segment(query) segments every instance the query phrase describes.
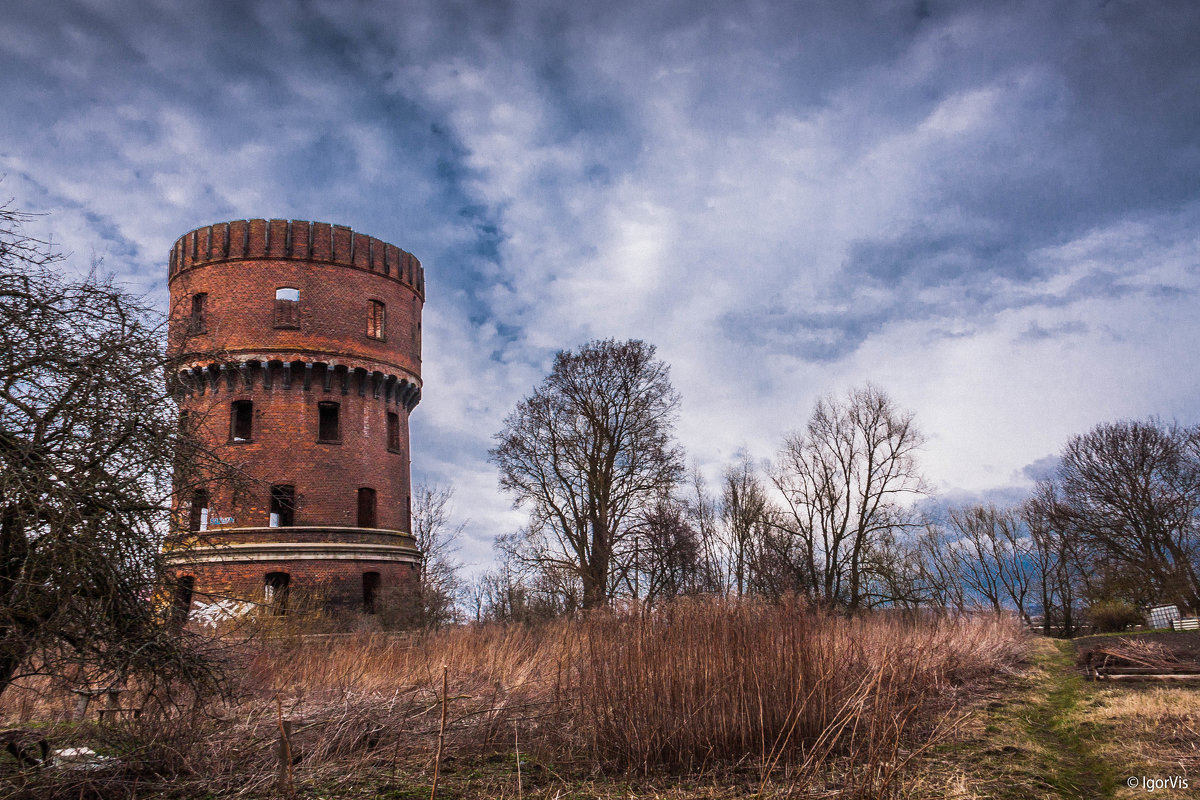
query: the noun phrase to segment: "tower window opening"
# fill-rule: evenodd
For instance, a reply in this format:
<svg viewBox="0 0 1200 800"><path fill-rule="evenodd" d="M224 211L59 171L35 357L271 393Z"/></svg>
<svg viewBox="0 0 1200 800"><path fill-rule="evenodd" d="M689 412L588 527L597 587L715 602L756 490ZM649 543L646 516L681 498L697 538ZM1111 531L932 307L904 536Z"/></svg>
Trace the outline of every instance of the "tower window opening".
<svg viewBox="0 0 1200 800"><path fill-rule="evenodd" d="M367 323L367 336L374 339L383 340L386 338L386 307L383 302L376 300L370 300L369 303Z"/></svg>
<svg viewBox="0 0 1200 800"><path fill-rule="evenodd" d="M298 309L300 294L298 289L290 287L281 287L275 291L275 328L299 328L299 318Z"/></svg>
<svg viewBox="0 0 1200 800"><path fill-rule="evenodd" d="M340 441L340 405L335 402L320 402L318 406L318 441L325 442L335 442Z"/></svg>
<svg viewBox="0 0 1200 800"><path fill-rule="evenodd" d="M188 530L194 532L206 531L208 527L209 513L209 500L207 490L196 490L192 493Z"/></svg>
<svg viewBox="0 0 1200 800"><path fill-rule="evenodd" d="M264 600L273 615L282 616L286 614L290 587L290 575L285 572L271 572L264 575Z"/></svg>
<svg viewBox="0 0 1200 800"><path fill-rule="evenodd" d="M235 442L246 442L252 440L253 420L253 402L249 400L238 400L231 403L231 420L230 439Z"/></svg>
<svg viewBox="0 0 1200 800"><path fill-rule="evenodd" d="M175 586L170 618L172 627L177 629L182 628L188 618L194 593L195 577L191 575L178 576Z"/></svg>
<svg viewBox="0 0 1200 800"><path fill-rule="evenodd" d="M198 293L192 296L191 311L189 322L189 333L194 335L206 333L206 313L207 293Z"/></svg>
<svg viewBox="0 0 1200 800"><path fill-rule="evenodd" d="M270 502L269 527L291 527L294 523L295 493L293 485L277 485L270 488Z"/></svg>
<svg viewBox="0 0 1200 800"><path fill-rule="evenodd" d="M413 296L413 324L411 328L412 345L416 349L418 357L420 357L421 341L421 316L417 298Z"/></svg>
<svg viewBox="0 0 1200 800"><path fill-rule="evenodd" d="M400 424L399 415L394 412L387 412L387 449L394 452L400 450Z"/></svg>
<svg viewBox="0 0 1200 800"><path fill-rule="evenodd" d="M364 572L362 577L363 599L363 612L366 614L376 614L378 610L378 597L381 584L381 576L379 572L372 571L368 572Z"/></svg>
<svg viewBox="0 0 1200 800"><path fill-rule="evenodd" d="M376 491L372 488L359 488L358 493L357 526L361 528L375 528L377 523L376 514Z"/></svg>

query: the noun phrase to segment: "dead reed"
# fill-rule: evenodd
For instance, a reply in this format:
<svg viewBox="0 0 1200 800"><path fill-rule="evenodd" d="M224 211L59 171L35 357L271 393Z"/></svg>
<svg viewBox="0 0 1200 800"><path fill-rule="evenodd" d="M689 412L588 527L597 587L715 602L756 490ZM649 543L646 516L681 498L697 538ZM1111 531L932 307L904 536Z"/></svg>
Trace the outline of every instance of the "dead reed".
<svg viewBox="0 0 1200 800"><path fill-rule="evenodd" d="M116 759L107 766L114 780L161 786L228 797L270 796L278 770L279 703L296 732L290 744L296 785L333 790L394 777L397 765L427 758L431 774L441 711L443 664L448 678L448 713L443 750L461 758L487 751L510 753L519 737L521 754L568 769L629 773L697 773L724 766L750 767L760 785L780 791L834 781L844 796L885 796L907 758L932 736L948 710L954 687L1006 668L1022 653L1023 637L1015 623L989 618L904 617L878 613L849 618L815 610L795 601L780 604L700 598L677 601L652 610L625 609L533 626L467 626L424 635L292 636L252 642L244 653L238 699L185 717L136 720L119 726L75 728L71 739L106 737ZM50 695L35 702L14 691L0 708L8 720L65 708ZM41 779L26 771L20 778L31 787Z"/></svg>

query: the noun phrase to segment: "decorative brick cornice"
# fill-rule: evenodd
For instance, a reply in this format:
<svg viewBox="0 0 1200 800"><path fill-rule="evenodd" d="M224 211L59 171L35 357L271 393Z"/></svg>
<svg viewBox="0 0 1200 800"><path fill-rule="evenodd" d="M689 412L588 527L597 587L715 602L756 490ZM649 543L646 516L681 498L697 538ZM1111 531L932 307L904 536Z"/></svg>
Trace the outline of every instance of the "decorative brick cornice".
<svg viewBox="0 0 1200 800"><path fill-rule="evenodd" d="M189 548L185 551L169 551L165 554L171 566L178 568L192 564L225 564L282 561L353 561L378 560L416 564L420 563L421 555L414 547L407 545L393 545L374 543L292 542L260 542L244 544L228 544Z"/></svg>
<svg viewBox="0 0 1200 800"><path fill-rule="evenodd" d="M227 363L213 363L179 371L175 377L175 388L188 396L232 392L291 390L333 392L345 395L353 391L361 397L368 396L401 406L410 413L420 401L421 392L420 379L405 371L399 374L328 362L299 360L290 361L249 359Z"/></svg>

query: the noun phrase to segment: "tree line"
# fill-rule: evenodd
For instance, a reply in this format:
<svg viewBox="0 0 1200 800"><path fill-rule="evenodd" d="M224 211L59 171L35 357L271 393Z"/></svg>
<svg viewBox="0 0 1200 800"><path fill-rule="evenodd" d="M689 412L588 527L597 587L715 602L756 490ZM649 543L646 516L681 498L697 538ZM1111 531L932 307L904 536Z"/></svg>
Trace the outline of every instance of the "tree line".
<svg viewBox="0 0 1200 800"><path fill-rule="evenodd" d="M1054 475L1039 482L1024 503L1002 507L984 504L930 511L932 490L918 463L924 437L912 417L878 387L868 385L818 399L804 426L784 437L775 458L762 466L743 456L725 467L718 485L710 486L696 468L688 469L674 431L681 399L669 381L669 368L646 342L602 340L557 355L549 375L506 419L490 455L500 473L500 486L528 516L527 526L498 540L499 564L465 588L467 611L477 619L528 619L593 608L623 597L649 603L686 594L756 595L775 599L794 592L822 605L851 611L878 607L1011 610L1030 620L1038 616L1047 631L1069 635L1105 603L1139 607L1162 602L1200 608L1197 564L1200 540L1200 430L1158 420L1107 422L1066 442Z"/></svg>
<svg viewBox="0 0 1200 800"><path fill-rule="evenodd" d="M910 414L872 385L818 400L804 426L784 438L775 459L765 467L743 457L726 466L716 486L688 467L674 431L681 400L653 346L640 341L602 340L558 353L549 375L506 419L490 454L503 488L529 516L524 528L498 539L499 565L468 584L460 576L448 487L417 487L413 511L414 533L425 558L413 591L398 603L405 625L436 626L458 618L529 619L599 607L625 597L648 603L699 593L776 598L795 593L826 606L853 611L877 607L1013 610L1025 616L1043 615L1048 630L1070 634L1098 604L1171 602L1191 610L1200 606L1196 543L1200 503L1200 430L1157 420L1105 423L1065 444L1057 471L1017 507L963 507L936 518L920 511L930 489L917 460L924 439ZM114 682L136 674L152 684L210 691L224 680L206 640L185 630L160 595L167 575L160 545L171 526L172 496L218 480L237 491L248 479L206 447L180 418L166 379L180 366L167 350L163 314L95 271L74 277L63 274L61 256L22 231L25 214L0 205L0 690L27 672Z"/></svg>

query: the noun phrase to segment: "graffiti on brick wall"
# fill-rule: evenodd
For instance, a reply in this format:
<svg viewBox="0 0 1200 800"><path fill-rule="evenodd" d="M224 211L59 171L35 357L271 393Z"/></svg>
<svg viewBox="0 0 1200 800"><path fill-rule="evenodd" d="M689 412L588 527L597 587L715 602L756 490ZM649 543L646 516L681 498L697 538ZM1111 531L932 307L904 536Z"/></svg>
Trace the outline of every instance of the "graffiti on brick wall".
<svg viewBox="0 0 1200 800"><path fill-rule="evenodd" d="M237 619L249 615L256 607L254 603L247 602L230 599L222 599L209 602L200 602L193 608L189 619L207 628L217 628L221 623Z"/></svg>

